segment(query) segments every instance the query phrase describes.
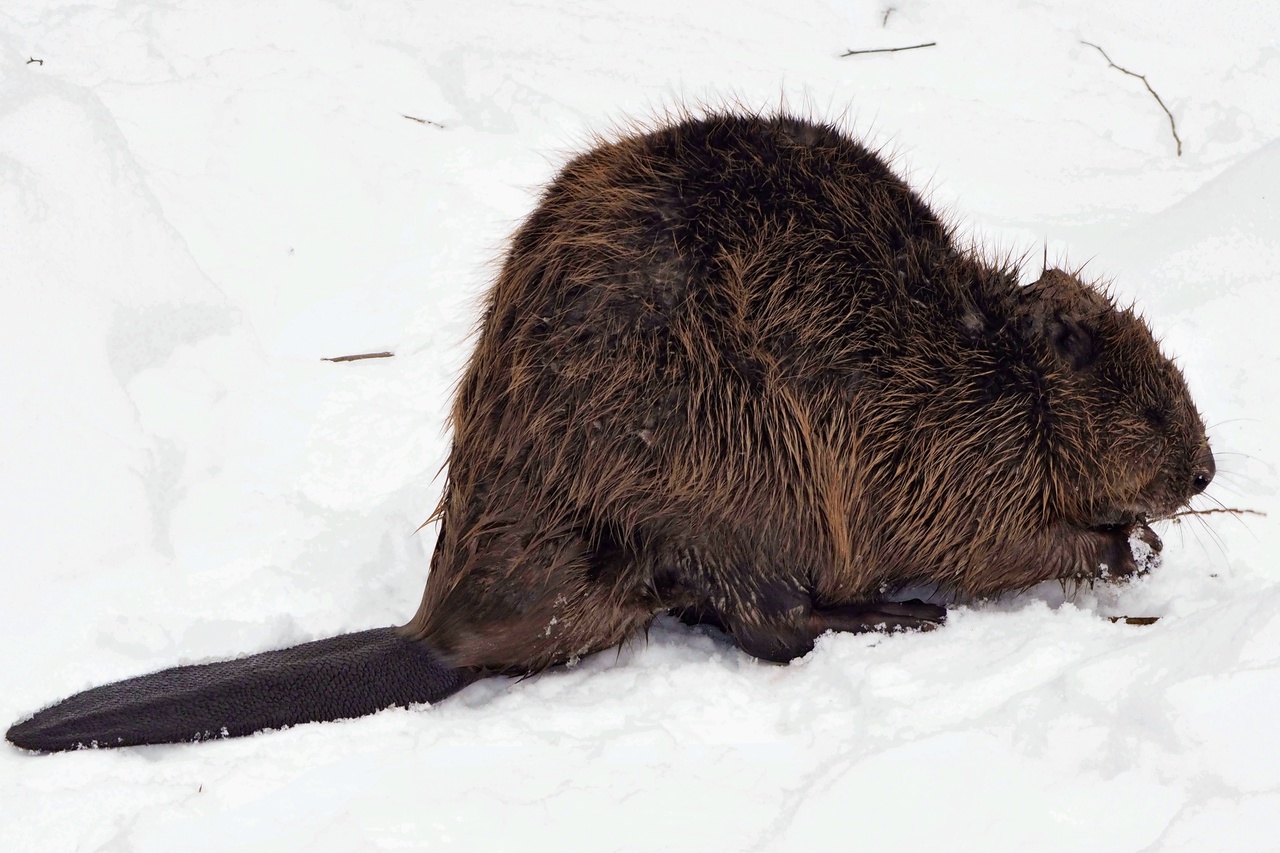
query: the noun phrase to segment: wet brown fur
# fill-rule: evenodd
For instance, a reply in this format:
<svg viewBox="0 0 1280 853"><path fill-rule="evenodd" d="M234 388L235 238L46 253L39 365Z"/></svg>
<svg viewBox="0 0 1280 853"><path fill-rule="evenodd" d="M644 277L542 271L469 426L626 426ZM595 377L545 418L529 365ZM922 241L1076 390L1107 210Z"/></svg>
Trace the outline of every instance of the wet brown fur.
<svg viewBox="0 0 1280 853"><path fill-rule="evenodd" d="M484 310L481 332L452 409L453 442L444 493L434 517L442 523L421 607L403 631L430 644L456 665L525 673L619 644L668 610L720 625L753 655L782 661L807 651L820 631L844 626L841 608L878 602L894 590L926 583L968 597L1022 589L1044 580L1124 574L1134 569L1127 538L1180 508L1209 481L1213 465L1202 423L1178 368L1162 355L1142 319L1068 273L1054 270L1021 287L1015 270L958 247L948 226L875 154L832 126L788 117L722 113L680 119L664 127L602 144L565 166L515 236Z"/></svg>

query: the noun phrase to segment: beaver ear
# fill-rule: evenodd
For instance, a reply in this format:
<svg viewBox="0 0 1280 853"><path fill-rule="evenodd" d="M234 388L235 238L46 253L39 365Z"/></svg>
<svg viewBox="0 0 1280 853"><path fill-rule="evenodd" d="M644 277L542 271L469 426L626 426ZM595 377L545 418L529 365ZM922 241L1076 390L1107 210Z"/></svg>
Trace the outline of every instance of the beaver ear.
<svg viewBox="0 0 1280 853"><path fill-rule="evenodd" d="M1054 311L1045 326L1044 332L1057 354L1074 370L1081 370L1094 363L1098 354L1095 339L1092 331L1087 325L1060 311Z"/></svg>
<svg viewBox="0 0 1280 853"><path fill-rule="evenodd" d="M1018 308L1029 337L1035 337L1047 342L1060 360L1075 370L1082 370L1094 363L1098 356L1098 347L1089 317L1099 308L1098 301L1104 299L1087 288L1076 279L1058 270L1047 270L1038 281L1017 290Z"/></svg>

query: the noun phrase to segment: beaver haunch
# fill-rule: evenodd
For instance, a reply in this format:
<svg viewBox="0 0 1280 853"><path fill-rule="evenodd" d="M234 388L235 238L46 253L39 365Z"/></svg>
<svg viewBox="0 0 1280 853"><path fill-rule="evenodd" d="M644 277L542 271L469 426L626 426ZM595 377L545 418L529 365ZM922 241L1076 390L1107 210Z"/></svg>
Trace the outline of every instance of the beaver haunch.
<svg viewBox="0 0 1280 853"><path fill-rule="evenodd" d="M602 145L566 165L516 235L486 305L478 342L455 399L447 483L434 517L442 522L422 603L408 626L339 637L237 661L171 670L82 693L10 729L10 741L37 750L183 740L365 713L394 704L439 700L483 673L527 673L616 645L666 611L720 626L749 654L780 662L805 654L822 632L929 628L944 620L943 607L884 598L907 586L932 585L969 597L1022 589L1047 579L1121 578L1137 571L1129 539L1160 545L1147 523L1172 514L1208 485L1215 469L1201 420L1177 367L1162 354L1142 319L1068 273L1049 269L1033 284L957 245L945 224L877 155L831 126L785 116L715 114Z"/></svg>

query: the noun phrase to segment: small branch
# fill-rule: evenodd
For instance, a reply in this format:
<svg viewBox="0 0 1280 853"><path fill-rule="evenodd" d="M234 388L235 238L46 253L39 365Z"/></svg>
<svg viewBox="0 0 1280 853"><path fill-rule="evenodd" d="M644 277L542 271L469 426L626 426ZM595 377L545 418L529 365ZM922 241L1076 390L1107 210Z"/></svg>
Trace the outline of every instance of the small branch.
<svg viewBox="0 0 1280 853"><path fill-rule="evenodd" d="M33 64L33 63L41 65L45 64L43 59L30 58L25 64Z"/></svg>
<svg viewBox="0 0 1280 853"><path fill-rule="evenodd" d="M887 26L887 22L891 14L896 11L896 7L889 6L885 9L883 14L882 21L882 28Z"/></svg>
<svg viewBox="0 0 1280 853"><path fill-rule="evenodd" d="M1182 144L1177 132L1174 117L1160 97L1151 86L1144 75L1138 74L1115 64L1104 50L1098 45L1081 39L1082 44L1093 47L1105 58L1110 67L1120 71L1125 74L1141 80L1149 92L1154 98L1168 117L1171 127L1171 131L1176 144L1177 157L1182 155Z"/></svg>
<svg viewBox="0 0 1280 853"><path fill-rule="evenodd" d="M335 357L322 358L322 361L332 362L336 363L341 362L347 362L368 359L393 357L395 353L389 352L377 352L373 353L358 354Z"/></svg>
<svg viewBox="0 0 1280 853"><path fill-rule="evenodd" d="M405 114L401 114L404 118L426 125L430 125L443 130L445 127L443 124L433 121Z"/></svg>
<svg viewBox="0 0 1280 853"><path fill-rule="evenodd" d="M1185 516L1200 515L1226 514L1237 515L1251 515L1261 517L1266 517L1266 513L1259 511L1243 509L1229 508L1214 508L1216 509L1196 510L1186 510L1174 513L1168 518L1177 518Z"/></svg>
<svg viewBox="0 0 1280 853"><path fill-rule="evenodd" d="M850 56L867 54L888 53L925 48L936 46L936 42L925 43L901 47L878 49L849 50L839 56L842 58Z"/></svg>
<svg viewBox="0 0 1280 853"><path fill-rule="evenodd" d="M1113 616L1108 618L1110 622L1114 623L1123 622L1129 625L1145 626L1153 624L1158 621L1159 617L1141 617Z"/></svg>

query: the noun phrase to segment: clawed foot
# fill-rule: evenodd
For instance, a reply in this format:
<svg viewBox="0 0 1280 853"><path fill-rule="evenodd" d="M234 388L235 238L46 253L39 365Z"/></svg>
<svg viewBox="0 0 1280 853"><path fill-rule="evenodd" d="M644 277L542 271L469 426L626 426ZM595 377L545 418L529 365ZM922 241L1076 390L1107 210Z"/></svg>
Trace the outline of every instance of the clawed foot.
<svg viewBox="0 0 1280 853"><path fill-rule="evenodd" d="M914 599L901 602L882 601L817 609L812 613L811 620L815 636L828 631L839 631L855 633L876 632L926 631L939 627L946 622L946 608Z"/></svg>

